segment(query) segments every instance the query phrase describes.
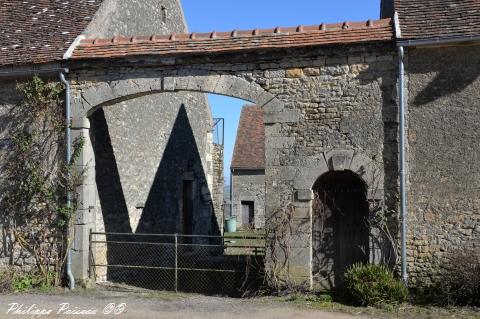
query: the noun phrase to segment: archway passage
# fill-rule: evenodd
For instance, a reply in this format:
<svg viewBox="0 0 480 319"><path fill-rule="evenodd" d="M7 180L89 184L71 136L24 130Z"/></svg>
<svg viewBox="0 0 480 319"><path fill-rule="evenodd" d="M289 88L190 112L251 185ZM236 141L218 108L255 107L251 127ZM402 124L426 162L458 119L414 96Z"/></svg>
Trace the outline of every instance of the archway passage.
<svg viewBox="0 0 480 319"><path fill-rule="evenodd" d="M366 222L369 212L365 182L351 171L333 171L324 174L317 180L313 187L315 198L313 205L313 267L312 271L316 283L323 289L331 289L341 287L343 274L348 267L355 263L366 263L369 259L369 230Z"/></svg>

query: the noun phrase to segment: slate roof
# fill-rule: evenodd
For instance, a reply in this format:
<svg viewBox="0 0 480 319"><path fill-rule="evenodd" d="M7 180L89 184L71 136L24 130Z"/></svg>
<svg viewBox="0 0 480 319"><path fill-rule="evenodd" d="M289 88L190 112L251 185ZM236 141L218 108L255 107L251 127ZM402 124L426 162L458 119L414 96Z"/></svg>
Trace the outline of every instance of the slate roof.
<svg viewBox="0 0 480 319"><path fill-rule="evenodd" d="M394 10L398 12L399 16L401 32L401 39L424 39L440 37L454 37L480 35L480 0L394 0Z"/></svg>
<svg viewBox="0 0 480 319"><path fill-rule="evenodd" d="M231 52L244 50L282 48L317 46L322 45L368 42L391 41L394 37L392 18L362 22L348 22L333 24L325 24L310 26L302 26L286 28L278 27L274 29L252 30L224 32L177 34L173 34L166 36L158 36L154 35L148 36L119 37L108 39L83 39L75 49L71 58L75 60L82 59L107 58L115 58L131 56L151 55L198 54L221 52Z"/></svg>
<svg viewBox="0 0 480 319"><path fill-rule="evenodd" d="M263 112L262 108L254 105L247 105L242 108L234 149L231 166L231 168L238 169L265 169L265 130L263 118Z"/></svg>
<svg viewBox="0 0 480 319"><path fill-rule="evenodd" d="M0 0L0 65L34 64L60 61L67 50L77 36L82 33L100 6L102 0Z"/></svg>

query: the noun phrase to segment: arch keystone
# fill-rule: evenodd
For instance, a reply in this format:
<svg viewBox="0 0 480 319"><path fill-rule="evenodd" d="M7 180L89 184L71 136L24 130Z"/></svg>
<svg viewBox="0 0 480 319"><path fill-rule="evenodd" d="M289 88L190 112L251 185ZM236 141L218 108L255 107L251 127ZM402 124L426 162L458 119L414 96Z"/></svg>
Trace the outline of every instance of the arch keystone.
<svg viewBox="0 0 480 319"><path fill-rule="evenodd" d="M353 157L354 155L354 151L352 150L339 149L335 149L326 153L325 156L327 162L330 170L337 170L335 171L350 169L350 165Z"/></svg>

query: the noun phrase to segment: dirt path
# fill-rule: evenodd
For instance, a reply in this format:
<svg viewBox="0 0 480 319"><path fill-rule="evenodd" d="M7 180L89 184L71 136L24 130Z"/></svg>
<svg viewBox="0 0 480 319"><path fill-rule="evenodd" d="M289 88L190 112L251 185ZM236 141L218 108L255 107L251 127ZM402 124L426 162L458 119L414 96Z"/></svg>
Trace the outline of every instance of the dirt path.
<svg viewBox="0 0 480 319"><path fill-rule="evenodd" d="M355 316L344 314L301 309L291 305L275 303L261 303L237 299L201 296L183 295L151 296L143 296L121 293L94 293L47 295L8 295L0 296L0 318L118 318L201 319L244 319L336 319L367 318L359 316ZM82 315L68 312L72 310L77 311L88 311L92 313ZM35 315L35 311L40 312L49 312L51 314ZM20 314L26 311L30 314ZM110 306L115 303L116 308ZM110 314L103 314L104 310ZM115 310L120 313L115 315Z"/></svg>

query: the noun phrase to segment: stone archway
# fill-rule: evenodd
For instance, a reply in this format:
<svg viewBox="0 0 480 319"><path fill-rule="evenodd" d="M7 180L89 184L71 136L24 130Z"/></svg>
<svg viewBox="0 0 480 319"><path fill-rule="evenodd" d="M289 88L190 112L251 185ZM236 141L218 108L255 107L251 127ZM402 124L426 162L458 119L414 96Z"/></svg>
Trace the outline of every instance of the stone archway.
<svg viewBox="0 0 480 319"><path fill-rule="evenodd" d="M348 170L330 171L320 176L313 186L314 198L312 208L312 248L313 254L312 273L315 283L320 285L324 289L331 289L341 286L343 274L348 267L356 263L365 263L369 261L369 229L367 223L369 212L369 206L367 195L367 185L358 175Z"/></svg>
<svg viewBox="0 0 480 319"><path fill-rule="evenodd" d="M78 205L76 215L75 232L73 250L73 268L76 279L83 279L88 277L88 234L90 230L95 229L96 221L95 213L96 197L95 160L92 143L89 135L90 123L89 117L98 109L112 104L142 96L158 93L190 91L194 92L219 94L239 98L256 104L262 107L266 113L265 122L270 123L296 121L297 117L292 112L285 110L282 102L255 82L250 82L240 77L222 74L211 74L190 71L188 75L182 76L158 77L145 78L132 76L131 78L108 81L91 82L87 84L73 86L72 119L73 137L83 136L84 145L77 163L79 169L84 175L83 183L78 188Z"/></svg>

